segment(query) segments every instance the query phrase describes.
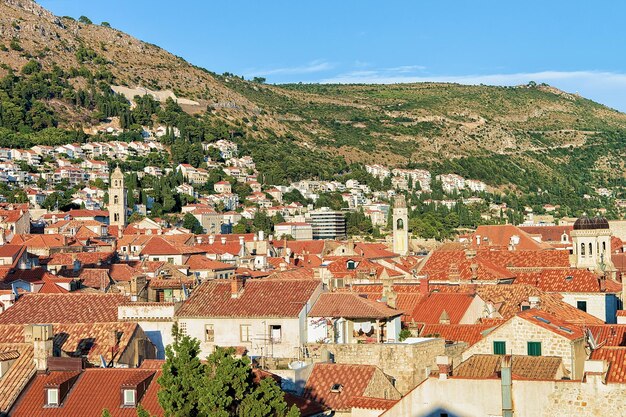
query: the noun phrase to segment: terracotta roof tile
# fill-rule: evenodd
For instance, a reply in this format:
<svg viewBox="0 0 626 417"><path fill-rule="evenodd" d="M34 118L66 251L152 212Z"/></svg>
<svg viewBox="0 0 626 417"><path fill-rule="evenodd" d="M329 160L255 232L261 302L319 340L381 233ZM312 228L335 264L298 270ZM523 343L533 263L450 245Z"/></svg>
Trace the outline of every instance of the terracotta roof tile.
<svg viewBox="0 0 626 417"><path fill-rule="evenodd" d="M605 347L595 350L591 353L590 359L595 360L604 360L608 362L609 366L606 378L606 383L619 383L621 384L626 383L626 347L616 347L608 346L610 347Z"/></svg>
<svg viewBox="0 0 626 417"><path fill-rule="evenodd" d="M325 293L321 294L308 314L309 317L339 317L356 319L361 318L379 319L386 318L391 318L403 314L401 310L391 308L384 303L370 300L355 293L349 292L340 292L336 293Z"/></svg>
<svg viewBox="0 0 626 417"><path fill-rule="evenodd" d="M562 357L513 355L511 362L511 371L515 379L544 380L554 380L559 379L563 371ZM501 369L502 355L476 354L466 360L453 370L453 376L467 378L499 378Z"/></svg>
<svg viewBox="0 0 626 417"><path fill-rule="evenodd" d="M143 369L88 368L83 371L64 400L61 407L45 407L43 403L44 398L42 394L45 384L54 377L55 371L48 374L38 374L22 395L19 401L13 409L11 415L15 417L47 416L54 417L79 416L99 416L105 407L116 417L136 417L136 411L135 407L121 407L121 389L124 383L130 380L145 377L148 373L152 375L151 381L140 402L145 409L152 415L163 415L163 411L159 406L157 396L159 371L150 371Z"/></svg>
<svg viewBox="0 0 626 417"><path fill-rule="evenodd" d="M528 309L517 314L517 316L554 333L572 340L576 340L584 337L582 329L575 325L570 324L553 315L549 314L544 311L535 309Z"/></svg>
<svg viewBox="0 0 626 417"><path fill-rule="evenodd" d="M604 279L603 288L601 279L591 271L579 269L547 269L539 272L529 273L518 273L514 283L529 284L548 292L557 292L566 293L570 292L581 293L597 293L601 292L616 293L621 292L621 284L609 279Z"/></svg>
<svg viewBox="0 0 626 417"><path fill-rule="evenodd" d="M237 298L233 298L231 294L231 281L206 281L194 290L191 297L186 301L176 314L178 318L187 317L297 317L304 306L311 298L322 283L311 280L293 280L287 281L267 279L250 279L245 281L244 285Z"/></svg>
<svg viewBox="0 0 626 417"><path fill-rule="evenodd" d="M6 354L11 351L11 356L17 350L19 356L0 380L0 412L7 412L8 410L31 379L35 372L35 365L33 359L33 347L32 343L0 343L0 354Z"/></svg>
<svg viewBox="0 0 626 417"><path fill-rule="evenodd" d="M91 294L69 293L67 294L26 294L19 298L12 307L0 315L0 324L58 323L78 323L111 322L117 321L117 307L125 302L128 298L117 294Z"/></svg>
<svg viewBox="0 0 626 417"><path fill-rule="evenodd" d="M626 346L626 325L620 324L605 324L601 325L595 325L587 326L593 337L597 346Z"/></svg>
<svg viewBox="0 0 626 417"><path fill-rule="evenodd" d="M428 297L422 298L419 304L416 306L411 314L411 319L418 323L435 324L440 323L440 318L445 311L449 315L450 324L459 324L466 313L471 303L474 301L475 297L474 293L431 293Z"/></svg>
<svg viewBox="0 0 626 417"><path fill-rule="evenodd" d="M483 338L485 332L496 327L502 322L498 322L497 324L493 323L481 324L426 324L420 332L420 337L439 337L452 342L465 342L471 346Z"/></svg>
<svg viewBox="0 0 626 417"><path fill-rule="evenodd" d="M315 364L311 374L305 385L305 398L309 398L335 411L346 410L350 409L354 397L360 397L364 395L365 391L372 379L377 368L371 365L327 364L320 363ZM340 392L331 392L331 387L336 384L340 384L341 388Z"/></svg>

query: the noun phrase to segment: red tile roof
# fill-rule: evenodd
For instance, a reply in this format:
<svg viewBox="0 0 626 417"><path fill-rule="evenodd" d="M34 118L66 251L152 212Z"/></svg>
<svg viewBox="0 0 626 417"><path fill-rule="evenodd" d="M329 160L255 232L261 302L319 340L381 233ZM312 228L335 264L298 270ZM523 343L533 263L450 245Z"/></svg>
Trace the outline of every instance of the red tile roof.
<svg viewBox="0 0 626 417"><path fill-rule="evenodd" d="M0 315L0 324L61 323L67 324L76 323L111 322L117 321L117 307L127 301L126 297L116 294L97 294L70 293L66 294L26 294L19 298L12 307Z"/></svg>
<svg viewBox="0 0 626 417"><path fill-rule="evenodd" d="M46 262L48 266L59 265L57 266L72 267L75 261L78 260L83 267L89 266L94 267L101 265L110 263L116 252L78 252L76 253L57 253L50 256Z"/></svg>
<svg viewBox="0 0 626 417"><path fill-rule="evenodd" d="M140 253L142 255L169 255L186 254L201 253L206 252L197 246L193 247L180 244L179 245L169 242L161 236L153 236L143 248Z"/></svg>
<svg viewBox="0 0 626 417"><path fill-rule="evenodd" d="M348 410L352 407L354 397L362 397L371 381L377 369L374 365L327 364L322 363L315 364L311 374L305 385L305 398L309 398L335 411ZM336 384L342 385L340 392L331 392L331 387Z"/></svg>
<svg viewBox="0 0 626 417"><path fill-rule="evenodd" d="M203 254L191 255L187 261L186 265L189 266L190 271L213 271L228 270L235 269L234 265L229 264L213 260L208 258Z"/></svg>
<svg viewBox="0 0 626 417"><path fill-rule="evenodd" d="M309 317L339 317L355 319L363 318L374 319L392 318L403 314L403 311L391 308L384 303L370 300L355 293L349 292L339 292L337 293L323 293L319 297L308 314Z"/></svg>
<svg viewBox="0 0 626 417"><path fill-rule="evenodd" d="M591 271L580 269L547 269L539 272L529 273L519 273L513 283L527 284L532 285L546 292L556 292L567 293L571 292L580 293L597 293L602 292L615 293L619 293L622 289L620 284L610 279L606 279L602 282L600 278Z"/></svg>
<svg viewBox="0 0 626 417"><path fill-rule="evenodd" d="M467 312L468 308L475 298L475 294L469 293L441 293L432 293L427 297L421 299L420 303L416 306L411 314L411 319L418 323L434 324L438 324L444 311L449 315L450 324L459 324Z"/></svg>
<svg viewBox="0 0 626 417"><path fill-rule="evenodd" d="M564 371L562 357L513 355L511 362L511 371L515 379L538 380L558 380ZM475 354L462 363L453 370L453 376L467 378L500 378L502 355L479 354Z"/></svg>
<svg viewBox="0 0 626 417"><path fill-rule="evenodd" d="M350 408L355 408L373 410L387 410L394 406L398 401L398 400L385 399L368 397L354 396L349 404Z"/></svg>
<svg viewBox="0 0 626 417"><path fill-rule="evenodd" d="M591 333L597 346L626 346L626 325L614 324L605 324L601 325L592 325L587 327Z"/></svg>
<svg viewBox="0 0 626 417"><path fill-rule="evenodd" d="M536 251L550 248L549 244L537 242L527 233L518 227L511 225L480 225L473 234L472 239L472 246L476 247L493 246L507 249L513 238L517 236L517 243L515 246L516 250L527 250ZM477 245L477 240L480 240L480 245Z"/></svg>
<svg viewBox="0 0 626 417"><path fill-rule="evenodd" d="M206 281L194 290L190 299L186 301L176 314L178 318L193 317L297 317L304 306L311 298L322 283L312 280L298 280L248 279L236 299L231 296L231 281Z"/></svg>
<svg viewBox="0 0 626 417"><path fill-rule="evenodd" d="M458 245L446 245L440 249L433 251L424 261L423 265L418 266L418 275L428 275L430 280L435 281L459 280L466 281L476 280L483 281L492 281L509 280L513 278L515 274L506 269L501 263L494 262L486 257L478 256L472 258L468 256L465 250Z"/></svg>
<svg viewBox="0 0 626 417"><path fill-rule="evenodd" d="M11 416L18 417L46 416L55 417L80 416L100 416L103 409L107 409L116 417L136 417L136 409L132 407L121 407L121 390L123 385L129 381L134 381L139 378L152 377L149 386L139 402L151 415L163 415L163 411L158 403L157 394L159 388L157 380L161 372L138 369L88 368L84 370L66 396L61 407L45 407L43 391L46 384L55 377L56 372L51 372L47 374L38 374L23 393L11 412Z"/></svg>
<svg viewBox="0 0 626 417"><path fill-rule="evenodd" d="M118 263L116 264L111 264L109 267L109 274L111 278L116 282L129 282L134 276L141 272L128 264L122 263Z"/></svg>
<svg viewBox="0 0 626 417"><path fill-rule="evenodd" d="M17 359L9 368L5 375L0 379L0 412L7 412L9 408L27 385L35 373L35 365L33 359L33 343L0 343L0 354L4 354L17 351L20 355Z"/></svg>
<svg viewBox="0 0 626 417"><path fill-rule="evenodd" d="M569 237L570 233L573 229L573 225L555 225L553 226L517 226L522 230L531 235L541 235L542 241L552 244L558 244L562 243L562 236L565 232L568 236L570 246L572 243Z"/></svg>
<svg viewBox="0 0 626 417"><path fill-rule="evenodd" d="M487 330L495 328L500 322L497 324L492 323L482 324L426 324L420 332L420 337L439 337L452 342L466 342L470 346L481 340Z"/></svg>
<svg viewBox="0 0 626 417"><path fill-rule="evenodd" d="M557 317L547 313L545 311L534 309L528 309L517 314L517 316L554 333L572 340L576 340L582 338L584 335L582 329L576 325L572 325L564 321Z"/></svg>
<svg viewBox="0 0 626 417"><path fill-rule="evenodd" d="M619 383L621 384L626 383L626 347L608 347L605 347L595 350L591 353L590 359L595 360L604 360L610 363L606 377L606 383Z"/></svg>

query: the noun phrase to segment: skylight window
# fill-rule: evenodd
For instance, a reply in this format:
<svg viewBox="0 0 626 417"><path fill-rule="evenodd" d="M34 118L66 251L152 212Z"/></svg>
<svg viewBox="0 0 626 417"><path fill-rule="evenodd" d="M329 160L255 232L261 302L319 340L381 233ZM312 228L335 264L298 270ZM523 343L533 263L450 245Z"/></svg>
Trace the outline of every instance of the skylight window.
<svg viewBox="0 0 626 417"><path fill-rule="evenodd" d="M338 383L336 383L332 385L330 391L334 393L339 393L342 391L343 387L343 385Z"/></svg>
<svg viewBox="0 0 626 417"><path fill-rule="evenodd" d="M534 318L546 324L551 324L550 320L544 318L539 316L534 316Z"/></svg>

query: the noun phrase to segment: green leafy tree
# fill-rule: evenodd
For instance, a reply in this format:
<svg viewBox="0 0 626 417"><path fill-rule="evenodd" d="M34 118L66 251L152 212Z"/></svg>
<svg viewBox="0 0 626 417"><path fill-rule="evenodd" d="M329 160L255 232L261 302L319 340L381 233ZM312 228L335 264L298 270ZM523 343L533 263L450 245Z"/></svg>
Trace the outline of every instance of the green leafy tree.
<svg viewBox="0 0 626 417"><path fill-rule="evenodd" d="M92 24L93 22L87 17L83 15L84 16L80 16L78 20L80 23L87 24Z"/></svg>
<svg viewBox="0 0 626 417"><path fill-rule="evenodd" d="M182 335L175 325L173 331L174 343L166 347L166 360L163 366L162 374L158 380L160 387L158 394L159 403L168 417L194 417L201 416L198 409L199 395L199 388L203 384L204 366L200 361L198 356L200 352L200 343L197 339L193 339L186 335Z"/></svg>
<svg viewBox="0 0 626 417"><path fill-rule="evenodd" d="M183 228L188 229L193 233L196 234L200 234L204 232L204 230L202 226L195 216L194 215L190 213L186 213L184 217L183 218Z"/></svg>

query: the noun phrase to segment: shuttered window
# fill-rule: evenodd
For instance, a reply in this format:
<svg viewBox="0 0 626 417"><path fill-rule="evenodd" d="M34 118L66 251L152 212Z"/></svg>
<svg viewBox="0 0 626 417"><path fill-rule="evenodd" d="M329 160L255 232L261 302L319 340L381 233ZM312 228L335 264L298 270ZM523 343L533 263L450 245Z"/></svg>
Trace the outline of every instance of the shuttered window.
<svg viewBox="0 0 626 417"><path fill-rule="evenodd" d="M529 357L530 356L541 356L541 342L527 342L527 348Z"/></svg>
<svg viewBox="0 0 626 417"><path fill-rule="evenodd" d="M504 341L494 341L493 344L493 353L497 355L505 355L506 353L506 342Z"/></svg>

